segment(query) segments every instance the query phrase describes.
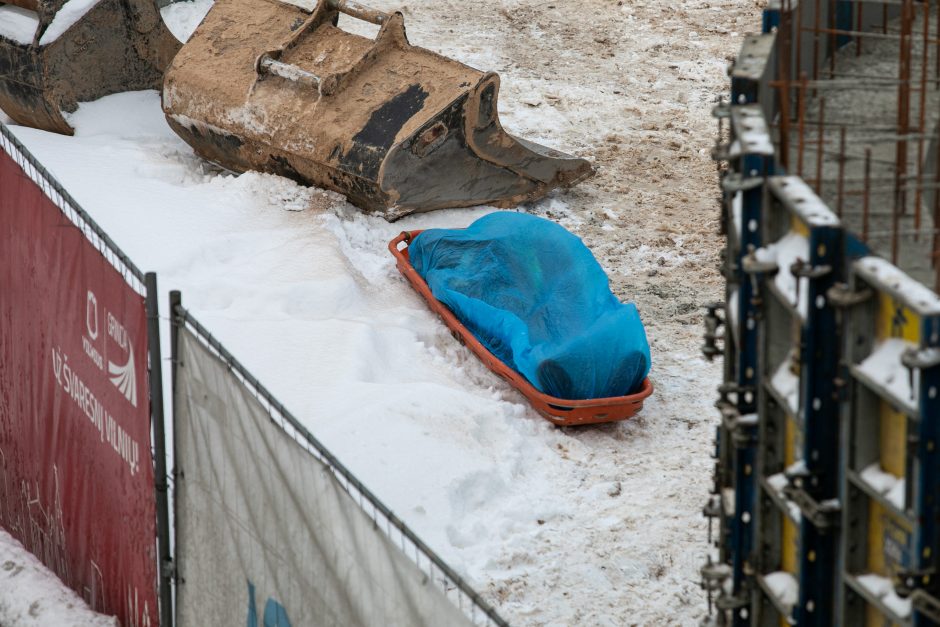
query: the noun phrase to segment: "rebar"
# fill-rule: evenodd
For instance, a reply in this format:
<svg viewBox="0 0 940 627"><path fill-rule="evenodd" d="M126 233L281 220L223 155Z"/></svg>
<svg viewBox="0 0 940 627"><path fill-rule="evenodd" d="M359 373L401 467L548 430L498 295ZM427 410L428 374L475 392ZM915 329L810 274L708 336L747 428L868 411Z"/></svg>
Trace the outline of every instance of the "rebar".
<svg viewBox="0 0 940 627"><path fill-rule="evenodd" d="M872 151L870 147L866 147L865 152L864 179L863 214L862 240L867 243L868 239L870 202L871 172L871 153Z"/></svg>
<svg viewBox="0 0 940 627"><path fill-rule="evenodd" d="M841 219L843 215L844 188L845 180L845 165L846 161L845 157L846 143L846 127L841 125L840 129L839 150L838 173L837 202L837 206L836 210L837 216ZM820 179L820 189L822 187Z"/></svg>

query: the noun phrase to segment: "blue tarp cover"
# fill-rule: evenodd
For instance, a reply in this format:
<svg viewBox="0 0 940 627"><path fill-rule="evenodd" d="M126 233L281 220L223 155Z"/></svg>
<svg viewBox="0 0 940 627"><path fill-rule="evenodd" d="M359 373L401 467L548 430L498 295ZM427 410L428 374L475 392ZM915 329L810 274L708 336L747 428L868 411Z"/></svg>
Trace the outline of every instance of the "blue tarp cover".
<svg viewBox="0 0 940 627"><path fill-rule="evenodd" d="M570 400L622 396L637 391L650 368L650 353L645 331L635 305L621 303L610 291L608 278L588 248L577 237L552 221L521 213L497 212L479 219L466 229L431 229L420 233L409 246L410 262L428 284L432 292L495 356L524 376L537 389L552 396Z"/></svg>

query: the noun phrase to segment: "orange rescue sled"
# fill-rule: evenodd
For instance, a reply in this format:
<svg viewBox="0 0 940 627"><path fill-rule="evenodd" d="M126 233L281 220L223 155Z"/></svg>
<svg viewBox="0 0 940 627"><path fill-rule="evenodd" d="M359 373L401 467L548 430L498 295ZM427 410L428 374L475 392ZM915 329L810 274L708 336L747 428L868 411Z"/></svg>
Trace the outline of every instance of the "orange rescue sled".
<svg viewBox="0 0 940 627"><path fill-rule="evenodd" d="M456 317L446 306L434 297L428 285L411 264L408 249L410 242L423 231L417 230L402 233L389 243L389 249L395 258L399 270L412 286L426 301L431 310L438 314L455 337L472 351L487 367L517 389L542 416L556 425L569 426L614 422L631 418L642 408L644 400L652 394L654 388L648 378L644 379L640 391L626 396L579 400L568 400L550 396L535 389L527 379L494 356Z"/></svg>

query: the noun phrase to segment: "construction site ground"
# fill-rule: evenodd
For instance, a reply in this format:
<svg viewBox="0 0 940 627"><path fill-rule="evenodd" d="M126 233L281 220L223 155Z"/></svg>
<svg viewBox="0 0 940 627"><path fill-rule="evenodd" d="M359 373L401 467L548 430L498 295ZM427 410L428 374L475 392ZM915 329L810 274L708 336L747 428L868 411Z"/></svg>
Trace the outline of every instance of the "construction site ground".
<svg viewBox="0 0 940 627"><path fill-rule="evenodd" d="M515 625L695 625L707 609L697 573L708 551L702 507L709 491L720 367L700 358L703 305L723 296L718 266L718 185L711 153L717 126L709 114L717 96L728 91L727 64L745 34L759 29L761 3L755 0L681 0L675 3L634 0L537 1L369 0L378 9L403 11L411 41L502 77L500 115L509 132L595 160L596 177L522 209L557 221L583 238L610 276L615 294L638 305L652 346L654 394L638 418L624 423L577 429L556 429L537 416L520 397L460 346L399 276L384 246L401 230L465 225L491 209L452 210L410 217L395 224L364 215L335 194L303 188L277 177L252 173L236 177L205 165L164 123L156 91L116 95L83 106L70 118L78 133L72 139L14 126L14 131L141 268L158 271L162 290L182 289L185 304L380 497ZM189 32L210 4L200 0L167 7L163 15L179 37ZM9 586L0 586L0 624L49 625L48 603L9 619L3 614Z"/></svg>

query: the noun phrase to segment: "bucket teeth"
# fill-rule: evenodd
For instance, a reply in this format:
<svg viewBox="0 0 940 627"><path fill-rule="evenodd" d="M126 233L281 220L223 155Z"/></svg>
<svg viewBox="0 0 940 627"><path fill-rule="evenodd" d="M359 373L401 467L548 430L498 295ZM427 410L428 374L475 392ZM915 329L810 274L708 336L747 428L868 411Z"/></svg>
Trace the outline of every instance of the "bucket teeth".
<svg viewBox="0 0 940 627"><path fill-rule="evenodd" d="M217 0L199 29L179 53L167 73L164 88L164 109L171 127L203 157L233 171L258 170L272 172L343 193L359 207L395 219L413 212L487 204L505 207L540 198L556 187L573 185L594 173L588 161L514 137L503 130L497 115L498 78L408 43L401 13L384 14L352 2L324 0L303 7L305 1ZM339 11L381 25L374 41L336 27Z"/></svg>
<svg viewBox="0 0 940 627"><path fill-rule="evenodd" d="M122 91L159 88L162 84L163 72L181 45L166 28L154 0L102 0L90 8L79 20L60 33L55 18L65 0L16 0L14 4L35 17L35 33L29 42L0 35L0 108L19 124L54 132L72 135L73 131L63 114L75 111L79 102L93 100Z"/></svg>

